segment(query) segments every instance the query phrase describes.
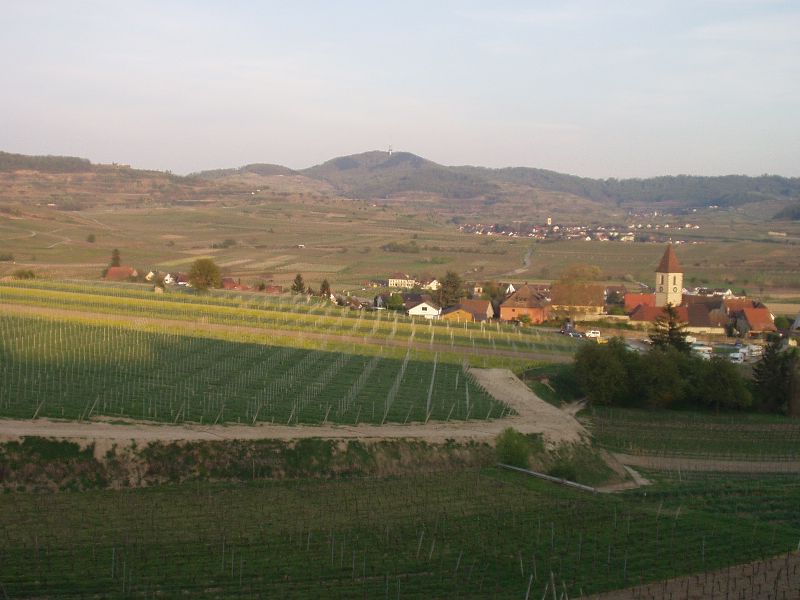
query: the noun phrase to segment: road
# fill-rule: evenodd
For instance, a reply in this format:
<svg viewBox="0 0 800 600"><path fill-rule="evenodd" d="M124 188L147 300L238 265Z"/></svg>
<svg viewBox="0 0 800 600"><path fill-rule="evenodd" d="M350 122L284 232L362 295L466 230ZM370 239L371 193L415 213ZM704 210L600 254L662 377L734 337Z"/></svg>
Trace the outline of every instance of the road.
<svg viewBox="0 0 800 600"><path fill-rule="evenodd" d="M346 425L292 426L261 424L252 426L242 425L221 425L213 426L156 424L142 421L98 420L87 422L59 421L45 419L29 420L0 419L0 441L16 440L26 436L34 436L81 440L99 440L124 443L133 440L146 443L151 441L280 439L287 440L306 438L352 439L414 439L443 444L449 439L491 442L505 428L512 427L523 433L537 433L542 435L548 447L554 447L566 443L579 443L589 439L589 434L573 416L543 401L511 372L505 369L472 369L471 373L492 396L510 405L519 414L497 420L374 425Z"/></svg>

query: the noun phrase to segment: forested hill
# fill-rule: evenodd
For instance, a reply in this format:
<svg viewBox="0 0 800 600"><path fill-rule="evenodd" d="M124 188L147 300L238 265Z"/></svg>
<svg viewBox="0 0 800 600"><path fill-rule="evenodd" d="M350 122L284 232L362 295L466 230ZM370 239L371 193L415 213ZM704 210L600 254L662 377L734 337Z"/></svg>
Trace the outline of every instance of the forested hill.
<svg viewBox="0 0 800 600"><path fill-rule="evenodd" d="M381 198L409 192L423 192L451 198L473 198L500 192L497 184L481 174L472 174L441 165L407 152L393 152L372 151L365 153L335 158L324 163L301 171L306 176L328 182L344 194L359 198Z"/></svg>
<svg viewBox="0 0 800 600"><path fill-rule="evenodd" d="M594 179L575 176L542 169L520 167L495 169L467 166L447 167L406 152L374 152L339 157L300 172L308 177L325 180L344 194L362 198L388 197L409 192L425 192L451 198L497 197L503 195L510 184L514 184L515 194L526 188L568 193L604 203L619 205L638 205L667 202L674 206L690 208L710 205L731 206L777 198L785 203L800 202L800 179L766 175L758 177L734 175L708 177L683 175L638 179Z"/></svg>
<svg viewBox="0 0 800 600"><path fill-rule="evenodd" d="M540 169L520 167L514 168L492 169L477 167L452 167L458 171L499 181L509 182L547 190L565 192L599 201L619 204L675 202L691 207L709 205L730 206L772 198L795 199L800 203L800 178L789 178L771 175L752 177L740 175L712 176L693 176L687 175L665 176L643 179L591 179Z"/></svg>
<svg viewBox="0 0 800 600"><path fill-rule="evenodd" d="M591 179L537 168L517 167L495 169L470 166L445 166L407 152L372 151L332 159L319 165L297 171L279 165L255 163L241 167L199 172L187 178L165 173L93 164L83 158L54 156L30 156L0 152L0 173L24 170L50 173L115 172L118 178L168 177L173 184L207 182L225 185L227 178L241 175L258 176L299 175L331 185L343 196L367 199L396 197L411 193L422 193L436 197L454 199L482 198L501 203L504 198L535 197L537 190L566 193L590 199L602 204L637 207L665 203L671 208L691 208L711 205L728 206L771 200L778 219L796 220L800 211L800 179L769 175L754 177L735 175L705 177L684 175L636 179Z"/></svg>
<svg viewBox="0 0 800 600"><path fill-rule="evenodd" d="M92 165L89 160L75 157L63 156L33 156L8 153L0 151L0 172L6 172L22 170L38 171L49 173L59 173L86 172L92 170Z"/></svg>

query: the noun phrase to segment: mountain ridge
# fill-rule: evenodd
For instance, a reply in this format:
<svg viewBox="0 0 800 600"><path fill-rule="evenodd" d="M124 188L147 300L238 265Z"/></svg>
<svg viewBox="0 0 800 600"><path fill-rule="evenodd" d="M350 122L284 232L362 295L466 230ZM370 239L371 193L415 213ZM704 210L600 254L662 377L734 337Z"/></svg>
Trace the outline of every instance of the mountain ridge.
<svg viewBox="0 0 800 600"><path fill-rule="evenodd" d="M296 170L276 164L254 163L235 168L207 170L180 176L165 172L174 181L204 180L219 181L233 176L248 174L269 177L279 175L301 176L330 184L340 195L362 199L389 198L418 193L458 200L477 198L496 202L512 195L534 195L536 190L565 193L610 205L623 206L670 204L682 208L691 208L711 205L733 206L766 200L777 200L790 208L800 203L800 179L773 175L752 176L740 175L702 176L686 175L667 175L648 178L609 179L594 179L531 167L514 167L494 168L475 166L445 166L409 152L373 151L341 156L307 168ZM0 152L0 172L28 170L50 173L74 173L113 169L129 172L133 175L142 173L165 174L159 171L133 169L127 166L95 164L86 159L66 156L33 156ZM783 211L789 216L797 213Z"/></svg>

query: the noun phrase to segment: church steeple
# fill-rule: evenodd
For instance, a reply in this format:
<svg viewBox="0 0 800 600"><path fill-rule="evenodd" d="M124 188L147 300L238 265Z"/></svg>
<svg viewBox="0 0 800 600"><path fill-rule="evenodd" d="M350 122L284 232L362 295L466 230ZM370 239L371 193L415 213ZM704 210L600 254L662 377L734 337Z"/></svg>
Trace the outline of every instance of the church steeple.
<svg viewBox="0 0 800 600"><path fill-rule="evenodd" d="M682 302L683 276L683 270L679 263L672 244L669 244L666 249L656 270L656 306L662 307L671 304L678 307Z"/></svg>

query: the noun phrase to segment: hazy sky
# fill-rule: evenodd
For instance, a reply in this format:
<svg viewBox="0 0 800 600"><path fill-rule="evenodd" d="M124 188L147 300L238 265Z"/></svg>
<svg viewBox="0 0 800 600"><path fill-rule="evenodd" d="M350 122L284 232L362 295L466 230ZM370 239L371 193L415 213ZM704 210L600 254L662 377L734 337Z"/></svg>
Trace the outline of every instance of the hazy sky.
<svg viewBox="0 0 800 600"><path fill-rule="evenodd" d="M448 165L531 166L596 177L622 177L673 174L775 173L800 177L800 4L797 0L615 1L490 2L450 1L190 2L0 0L0 150L30 154L65 154L181 173L264 161L301 169L336 156L392 146Z"/></svg>

